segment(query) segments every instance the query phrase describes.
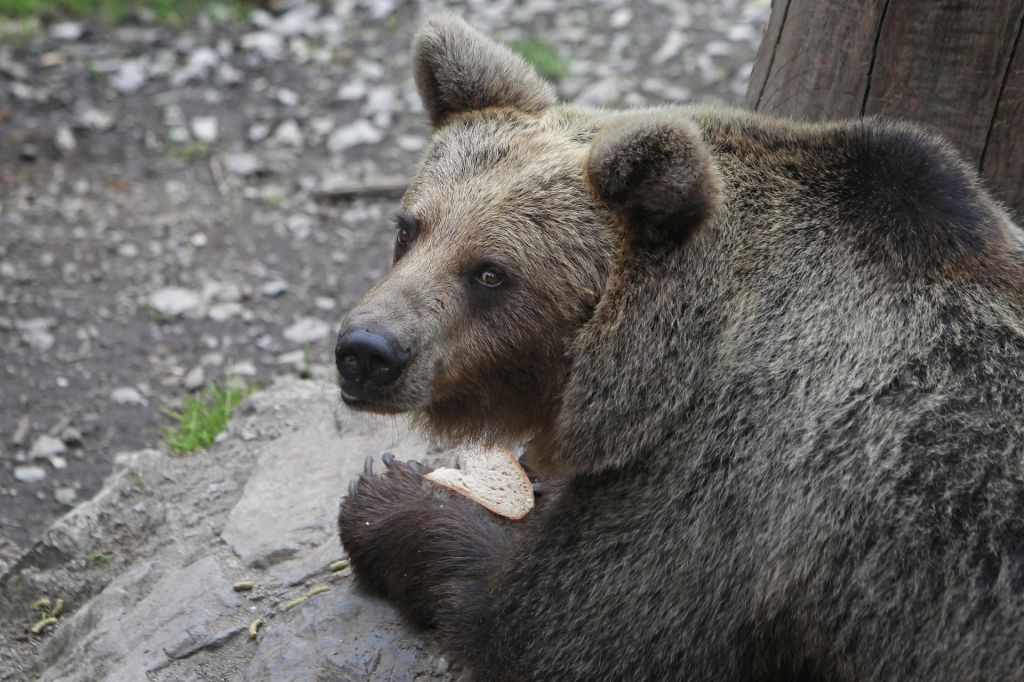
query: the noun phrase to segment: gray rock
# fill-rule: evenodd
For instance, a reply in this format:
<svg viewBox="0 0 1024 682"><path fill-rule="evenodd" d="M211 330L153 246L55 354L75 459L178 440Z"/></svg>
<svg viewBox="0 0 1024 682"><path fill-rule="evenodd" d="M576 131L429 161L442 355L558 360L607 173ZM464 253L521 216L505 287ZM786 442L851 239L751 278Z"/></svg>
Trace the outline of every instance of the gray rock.
<svg viewBox="0 0 1024 682"><path fill-rule="evenodd" d="M53 336L48 330L52 323L51 321L45 318L32 318L28 319L15 321L15 326L18 330L21 336L22 340L34 350L41 352L45 352L51 349L56 341Z"/></svg>
<svg viewBox="0 0 1024 682"><path fill-rule="evenodd" d="M267 138L270 134L271 128L268 124L260 122L252 124L249 128L247 134L248 139L252 142L259 142Z"/></svg>
<svg viewBox="0 0 1024 682"><path fill-rule="evenodd" d="M243 306L239 303L235 302L224 302L214 304L209 307L208 316L212 321L222 322L234 317L242 314L244 310Z"/></svg>
<svg viewBox="0 0 1024 682"><path fill-rule="evenodd" d="M46 470L43 467L35 465L20 465L14 467L13 474L16 481L27 483L35 483L44 480L47 476Z"/></svg>
<svg viewBox="0 0 1024 682"><path fill-rule="evenodd" d="M120 387L113 390L110 395L111 400L115 405L130 406L146 406L148 402L135 387Z"/></svg>
<svg viewBox="0 0 1024 682"><path fill-rule="evenodd" d="M76 446L83 444L83 437L80 431L76 428L72 426L67 426L60 431L60 438L65 445Z"/></svg>
<svg viewBox="0 0 1024 682"><path fill-rule="evenodd" d="M77 141L73 131L70 126L64 125L60 125L57 130L54 139L54 143L59 152L65 155L74 152L77 147Z"/></svg>
<svg viewBox="0 0 1024 682"><path fill-rule="evenodd" d="M114 127L116 120L114 116L110 113L94 107L86 107L80 111L76 117L76 123L84 128L102 131L107 131Z"/></svg>
<svg viewBox="0 0 1024 682"><path fill-rule="evenodd" d="M281 58L284 52L284 42L281 36L269 31L258 31L245 34L241 37L240 44L243 49L254 51L267 60L275 61Z"/></svg>
<svg viewBox="0 0 1024 682"><path fill-rule="evenodd" d="M349 569L333 574L327 566L343 556L334 528L337 503L346 483L361 472L363 456L387 448L403 459L422 458L428 447L400 420L389 423L384 434L377 419L350 412L335 414L335 403L316 382L293 380L278 381L271 390L251 395L237 410L229 431L251 430L251 441L228 438L211 450L177 458L150 451L118 455L114 476L100 494L70 510L0 583L13 592L0 599L0 638L23 630L23 605L40 594L60 594L70 605L57 628L41 643L40 654L15 657L15 679L78 682L100 679L164 682L201 679L292 680L452 680L454 674L431 641L413 631L390 605L355 590ZM285 612L280 605L308 592L316 584L332 588ZM256 616L265 622L255 643L241 633ZM231 583L242 579L255 581L255 591L235 594ZM99 553L108 561L82 569L82 557ZM61 499L73 501L69 491L61 491Z"/></svg>
<svg viewBox="0 0 1024 682"><path fill-rule="evenodd" d="M316 342L326 337L330 332L332 328L326 321L320 319L309 317L305 317L298 320L284 330L283 335L286 340L296 344L303 344Z"/></svg>
<svg viewBox="0 0 1024 682"><path fill-rule="evenodd" d="M320 13L320 7L314 3L308 4L301 4L288 11L270 25L270 30L279 35L287 37L299 35L315 35L319 33L317 19Z"/></svg>
<svg viewBox="0 0 1024 682"><path fill-rule="evenodd" d="M295 107L301 102L299 95L293 90L286 88L279 88L275 94L275 99L281 104L287 107Z"/></svg>
<svg viewBox="0 0 1024 682"><path fill-rule="evenodd" d="M230 366L225 370L225 374L229 376L240 377L246 378L256 376L258 372L255 364L251 361L246 360L235 363Z"/></svg>
<svg viewBox="0 0 1024 682"><path fill-rule="evenodd" d="M627 7L620 7L612 12L609 18L609 24L610 28L618 30L626 27L632 19L633 13L631 9Z"/></svg>
<svg viewBox="0 0 1024 682"><path fill-rule="evenodd" d="M158 314L168 317L176 317L199 309L203 301L201 295L195 291L179 287L166 287L156 291L150 296L149 304Z"/></svg>
<svg viewBox="0 0 1024 682"><path fill-rule="evenodd" d="M343 101L357 101L367 97L368 89L366 83L360 80L350 80L341 86L337 92L336 99Z"/></svg>
<svg viewBox="0 0 1024 682"><path fill-rule="evenodd" d="M285 147L301 147L304 142L304 136L298 123L292 119L287 119L277 126L272 139L278 144Z"/></svg>
<svg viewBox="0 0 1024 682"><path fill-rule="evenodd" d="M203 622L196 621L185 628L174 641L164 648L164 653L171 659L183 659L201 650L217 648L221 646L244 629L241 625L227 628L212 635L208 632Z"/></svg>
<svg viewBox="0 0 1024 682"><path fill-rule="evenodd" d="M366 113L372 120L374 125L379 128L386 128L391 124L392 116L399 106L398 98L392 86L378 86L369 90L364 108Z"/></svg>
<svg viewBox="0 0 1024 682"><path fill-rule="evenodd" d="M359 145L376 144L382 141L384 137L383 132L372 125L369 121L361 119L347 126L339 128L332 132L327 141L327 150L333 154L339 153Z"/></svg>
<svg viewBox="0 0 1024 682"><path fill-rule="evenodd" d="M269 281L263 284L261 288L261 293L265 296L272 298L278 297L286 292L289 287L288 282L279 279Z"/></svg>
<svg viewBox="0 0 1024 682"><path fill-rule="evenodd" d="M61 504L68 505L73 504L77 499L77 492L73 487L67 486L63 486L55 489L54 494L54 500Z"/></svg>
<svg viewBox="0 0 1024 682"><path fill-rule="evenodd" d="M46 458L63 453L68 449L65 444L61 439L48 435L41 435L33 444L29 452L29 457L34 459L41 458Z"/></svg>
<svg viewBox="0 0 1024 682"><path fill-rule="evenodd" d="M384 19L391 15L397 9L397 0L363 0L363 4L367 10L367 14L370 19L377 21Z"/></svg>
<svg viewBox="0 0 1024 682"><path fill-rule="evenodd" d="M285 614L268 627L245 673L244 680L255 682L270 680L285 682L326 679L342 682L356 682L366 680L415 680L425 682L451 679L447 663L425 642L408 637L406 627L393 609L379 600L369 598L346 585L313 598ZM323 642L332 640L344 644L337 647L324 647Z"/></svg>
<svg viewBox="0 0 1024 682"><path fill-rule="evenodd" d="M142 59L131 59L123 62L110 81L112 88L123 94L130 94L142 90L149 78L148 60Z"/></svg>
<svg viewBox="0 0 1024 682"><path fill-rule="evenodd" d="M188 372L184 377L181 384L189 391L195 391L201 388L205 385L205 373L203 368L201 365L197 365Z"/></svg>
<svg viewBox="0 0 1024 682"><path fill-rule="evenodd" d="M220 56L217 51L207 46L199 46L192 50L185 66L174 73L171 80L173 85L181 85L194 80L206 79L213 68L217 66L220 61Z"/></svg>

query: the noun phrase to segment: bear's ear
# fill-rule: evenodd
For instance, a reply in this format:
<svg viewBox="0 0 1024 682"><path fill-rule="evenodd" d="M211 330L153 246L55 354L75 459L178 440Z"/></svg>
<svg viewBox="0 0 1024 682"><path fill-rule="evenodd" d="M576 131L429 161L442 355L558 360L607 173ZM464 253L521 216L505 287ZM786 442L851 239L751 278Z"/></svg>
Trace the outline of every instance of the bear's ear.
<svg viewBox="0 0 1024 682"><path fill-rule="evenodd" d="M622 218L630 242L634 244L680 244L710 218L718 204L719 177L710 155L695 124L679 113L657 112L653 113L628 113L614 119L600 130L594 140L584 167L587 180L597 198Z"/></svg>
<svg viewBox="0 0 1024 682"><path fill-rule="evenodd" d="M440 127L451 114L493 107L509 107L530 113L538 112L554 104L556 100L553 88L517 55L507 48L492 41L457 17L443 14L429 17L417 32L413 44L414 78L424 105L435 128Z"/></svg>

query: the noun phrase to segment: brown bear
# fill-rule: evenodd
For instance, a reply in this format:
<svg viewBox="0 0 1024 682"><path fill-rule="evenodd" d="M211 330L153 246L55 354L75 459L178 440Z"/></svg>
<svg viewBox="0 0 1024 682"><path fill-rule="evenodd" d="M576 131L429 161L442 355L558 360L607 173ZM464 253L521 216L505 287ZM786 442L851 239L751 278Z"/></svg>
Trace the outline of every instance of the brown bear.
<svg viewBox="0 0 1024 682"><path fill-rule="evenodd" d="M549 135L562 138L578 169L516 192L514 198L481 182L467 199L445 190L451 213L493 219L499 191L502 209L556 223L550 234L570 241L560 219L580 213L581 191L604 207L592 211L619 235L611 274L595 309L564 345L572 361L560 389L547 454L568 479L522 522L507 522L421 479L421 466L386 458L383 476L368 470L341 505L340 532L359 582L437 630L446 647L480 680L1024 680L1024 236L945 143L908 125L868 121L807 125L718 108L684 107L616 113L545 104L535 97L537 82L512 56L453 18L429 20L416 39L417 78L437 128L434 145L448 134L481 139L429 150L411 196L490 173L496 183L530 161L516 147ZM463 316L496 315L514 289L469 293L472 282L448 284L461 291L422 309L427 318L457 299ZM502 265L549 258L531 225L507 232L489 258ZM604 242L593 241L589 268L605 261ZM444 217L415 214L422 235ZM584 242L602 231L589 219L578 226ZM527 334L502 327L490 335Z"/></svg>

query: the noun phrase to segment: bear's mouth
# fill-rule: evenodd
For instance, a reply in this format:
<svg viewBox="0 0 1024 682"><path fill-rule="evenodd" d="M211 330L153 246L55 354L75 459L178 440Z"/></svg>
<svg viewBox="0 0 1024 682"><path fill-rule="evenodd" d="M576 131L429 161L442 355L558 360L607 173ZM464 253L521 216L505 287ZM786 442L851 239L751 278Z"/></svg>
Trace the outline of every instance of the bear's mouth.
<svg viewBox="0 0 1024 682"><path fill-rule="evenodd" d="M381 414L397 414L408 411L396 404L392 396L372 395L361 394L357 395L347 390L343 383L339 381L340 395L343 403L352 410Z"/></svg>

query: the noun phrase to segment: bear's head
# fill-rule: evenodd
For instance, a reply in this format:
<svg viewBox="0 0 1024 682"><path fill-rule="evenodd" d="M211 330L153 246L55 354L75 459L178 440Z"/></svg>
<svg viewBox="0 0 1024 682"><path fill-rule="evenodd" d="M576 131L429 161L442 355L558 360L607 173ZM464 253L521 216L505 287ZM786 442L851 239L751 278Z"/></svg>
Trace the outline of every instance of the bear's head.
<svg viewBox="0 0 1024 682"><path fill-rule="evenodd" d="M345 317L335 350L342 398L350 407L380 413L411 413L436 435L517 442L552 430L569 368L567 348L599 301L615 258L623 216L659 231L666 225L696 225L714 202L713 181L703 170L706 158L695 130L663 114L617 114L557 104L551 87L515 54L450 15L428 19L414 41L415 80L434 129L420 167L396 213L394 262L390 273Z"/></svg>

